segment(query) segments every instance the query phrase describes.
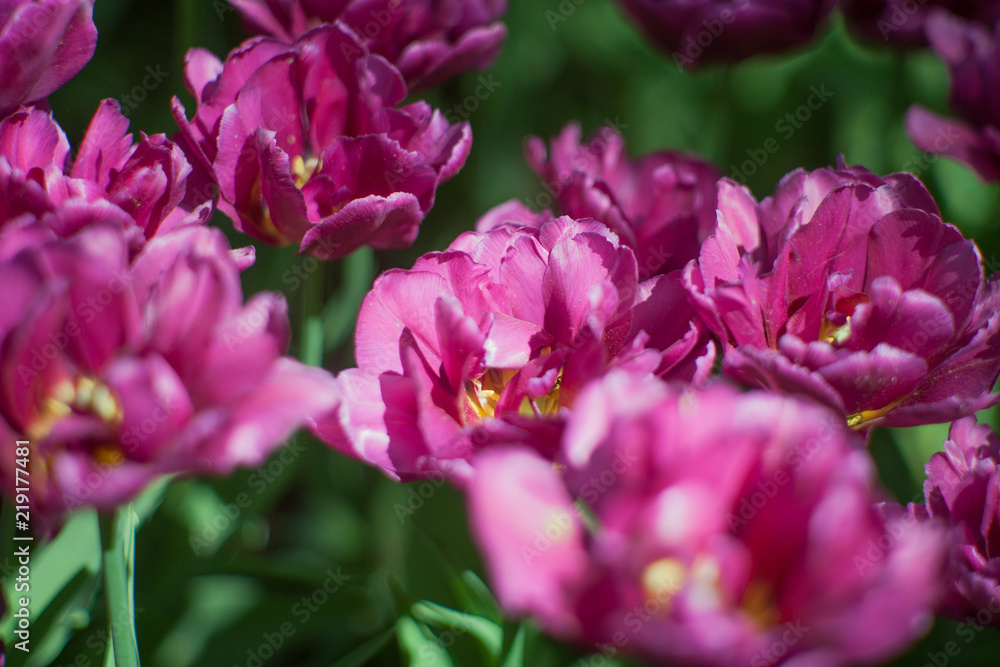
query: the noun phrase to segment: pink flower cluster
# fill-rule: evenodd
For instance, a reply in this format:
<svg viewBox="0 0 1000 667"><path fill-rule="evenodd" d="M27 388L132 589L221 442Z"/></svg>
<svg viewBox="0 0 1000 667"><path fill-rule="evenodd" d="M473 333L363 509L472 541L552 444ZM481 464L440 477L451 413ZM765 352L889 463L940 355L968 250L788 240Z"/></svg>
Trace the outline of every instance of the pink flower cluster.
<svg viewBox="0 0 1000 667"><path fill-rule="evenodd" d="M998 401L992 389L1000 373L1000 291L996 277L986 277L977 246L944 220L923 184L907 173L880 177L859 166L792 172L762 201L697 158L665 152L630 159L618 134L606 128L582 145L579 127L570 125L547 149L541 139L528 140L527 159L553 192L561 217L511 201L494 209L448 247L379 277L361 307L355 341L358 367L339 374L340 404L309 426L329 444L401 481L446 477L467 493L471 524L500 602L510 614L533 616L547 631L610 656L624 651L674 665L869 665L889 658L926 632L935 608L962 615L997 593L996 450L970 415ZM872 428L956 421L947 470L932 460L927 506L907 510L886 501L865 444ZM724 376L756 390L743 394L714 374L718 356Z"/></svg>
<svg viewBox="0 0 1000 667"><path fill-rule="evenodd" d="M0 126L0 281L6 290L0 324L0 486L12 495L19 462L26 460L36 524L51 531L67 511L86 504L106 511L131 499L156 477L171 473L227 474L237 465L257 465L310 417L334 407L338 394L331 375L283 356L290 336L285 298L264 292L245 302L239 273L255 262L254 248L232 249L222 232L205 225L214 208L204 197L193 196L193 169L181 148L163 135L133 137L116 101L102 102L75 154L42 98L80 69L91 55L95 36L88 2L0 2L0 24L7 23L0 45L21 55L3 60L3 67L19 73L2 78ZM30 457L15 457L16 441L29 441ZM33 16L40 18L29 32L22 24ZM35 40L31 49L24 47L28 34Z"/></svg>
<svg viewBox="0 0 1000 667"><path fill-rule="evenodd" d="M6 291L0 333L0 485L9 494L16 485L15 442L30 441L31 503L49 529L80 504L107 510L130 500L155 478L172 473L228 474L237 465L257 465L302 425L335 448L403 481L445 477L466 492L472 531L505 611L533 617L548 632L611 657L623 651L668 664L846 666L887 660L926 632L934 611L976 624L1000 626L1000 440L972 415L1000 399L1000 277L986 275L979 248L944 219L924 185L907 173L881 177L858 166L794 171L761 201L698 157L665 151L631 159L618 132L602 128L586 142L574 124L549 143L532 137L525 147L529 164L554 192L558 211L535 211L514 200L496 207L443 250L378 276L360 308L355 338L356 365L335 376L284 356L290 335L285 299L270 291L244 299L240 273L255 262L254 248L235 249L208 220L217 208L254 239L332 261L364 245L382 249L411 245L440 185L461 170L472 144L469 124L452 124L426 102L404 104L410 89L492 61L504 37L505 2L233 0L252 27L272 35L248 40L222 60L198 48L187 56L185 79L198 104L191 118L175 97L176 137L133 135L115 101L102 102L75 154L43 98L80 69L93 51L92 2L0 1L0 282ZM669 48L719 9L742 12L706 59L743 57L760 50L759 35L786 27L782 49L810 37L832 2L622 1ZM866 446L872 428L954 422L944 449L928 462L924 505L888 503ZM997 65L987 35L950 32L930 37L952 60L958 105L978 115L957 152L989 174L995 120L974 103ZM45 29L23 30L42 11ZM918 111L910 129L929 129Z"/></svg>

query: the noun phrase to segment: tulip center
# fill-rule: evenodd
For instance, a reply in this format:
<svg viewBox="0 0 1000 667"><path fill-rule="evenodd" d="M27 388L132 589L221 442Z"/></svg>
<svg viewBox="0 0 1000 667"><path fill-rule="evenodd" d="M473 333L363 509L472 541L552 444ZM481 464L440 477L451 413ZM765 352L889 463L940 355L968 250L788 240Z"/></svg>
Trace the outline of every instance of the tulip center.
<svg viewBox="0 0 1000 667"><path fill-rule="evenodd" d="M305 160L302 156L297 156L292 159L290 166L292 175L295 177L295 184L297 188L301 189L311 178L313 174L319 166L319 160L313 156Z"/></svg>
<svg viewBox="0 0 1000 667"><path fill-rule="evenodd" d="M830 319L824 319L820 334L820 339L831 344L841 344L850 336L851 332L850 322L851 316L843 317L843 322L839 324L830 321Z"/></svg>
<svg viewBox="0 0 1000 667"><path fill-rule="evenodd" d="M480 419L495 416L496 407L504 390L508 384L518 373L520 369L490 369L475 380L467 380L465 385L467 398L474 412ZM524 397L519 408L519 415L527 417L540 417L554 415L559 407L560 390L562 375L560 371L551 391L547 394L538 398Z"/></svg>
<svg viewBox="0 0 1000 667"><path fill-rule="evenodd" d="M476 380L466 380L466 394L473 408L480 418L490 417L494 416L496 406L505 387L518 371L511 369L489 369Z"/></svg>
<svg viewBox="0 0 1000 667"><path fill-rule="evenodd" d="M671 558L661 558L646 567L642 575L642 587L646 598L650 600L658 600L663 603L670 602L681 590L687 581L688 569L681 561Z"/></svg>
<svg viewBox="0 0 1000 667"><path fill-rule="evenodd" d="M740 605L743 610L758 627L763 629L774 625L780 618L775 604L772 586L755 578L746 588Z"/></svg>
<svg viewBox="0 0 1000 667"><path fill-rule="evenodd" d="M41 402L36 417L26 429L26 433L31 440L41 440L49 436L57 423L75 413L94 416L110 429L115 429L121 424L123 417L123 410L120 402L113 392L104 384L90 377L80 376L75 382L63 381L56 386L50 395L45 397ZM94 460L104 463L117 463L123 459L121 452L114 445L101 445L93 449Z"/></svg>
<svg viewBox="0 0 1000 667"><path fill-rule="evenodd" d="M720 570L717 561L709 555L701 554L688 566L676 559L667 557L653 562L644 569L641 579L643 592L647 601L647 611L653 602L662 611L669 610L674 599L684 590L686 602L690 607L705 610L716 608L722 599L720 588Z"/></svg>

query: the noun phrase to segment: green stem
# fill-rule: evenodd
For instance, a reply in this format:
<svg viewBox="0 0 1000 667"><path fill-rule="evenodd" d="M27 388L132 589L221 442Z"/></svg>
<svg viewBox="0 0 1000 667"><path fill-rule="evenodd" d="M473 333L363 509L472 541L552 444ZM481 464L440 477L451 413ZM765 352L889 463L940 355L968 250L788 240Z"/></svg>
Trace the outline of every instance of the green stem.
<svg viewBox="0 0 1000 667"><path fill-rule="evenodd" d="M300 353L301 360L308 365L322 367L324 359L324 312L327 271L327 262L318 259L317 269L305 280L302 299Z"/></svg>
<svg viewBox="0 0 1000 667"><path fill-rule="evenodd" d="M111 639L109 647L113 646L116 667L139 667L140 663L136 639L133 591L133 575L134 535L135 527L131 504L118 508L113 517L101 516L101 530L103 546L103 576Z"/></svg>

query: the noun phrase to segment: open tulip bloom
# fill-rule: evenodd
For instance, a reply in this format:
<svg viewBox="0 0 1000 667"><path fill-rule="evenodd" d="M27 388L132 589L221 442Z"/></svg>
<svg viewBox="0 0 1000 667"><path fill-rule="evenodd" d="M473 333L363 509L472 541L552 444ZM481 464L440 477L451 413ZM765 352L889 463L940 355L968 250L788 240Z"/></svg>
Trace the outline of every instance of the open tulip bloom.
<svg viewBox="0 0 1000 667"><path fill-rule="evenodd" d="M150 134L113 99L103 99L88 123L57 108L76 89L48 98L92 59L97 43L93 0L0 0L0 488L18 559L0 597L0 667L18 650L38 662L64 644L104 583L106 665L139 667L139 641L163 634L154 662L199 665L231 660L200 649L219 627L259 643L236 660L259 665L349 650L337 664L380 664L397 641L407 664L452 665L446 633L468 634L491 667L549 667L573 650L591 654L574 665L626 659L683 667L850 667L890 661L930 632L935 614L958 621L958 638L1000 626L1000 441L994 431L1000 372L1000 278L913 173L877 174L862 166L794 170L761 200L699 155L666 148L630 157L620 130L604 126L585 139L581 125L544 117L536 127L563 129L550 140L484 131L488 146L518 147L552 199L539 210L492 194L509 174L499 152L474 157L467 191L446 204L442 221L427 222L440 188L464 167L472 149L471 123L450 120L412 93L493 64L507 36L507 0L231 0L211 6L256 34L221 59L199 47L187 51L182 79L195 100L192 114L173 96L174 135ZM842 0L851 30L909 48L927 41L950 68L955 122L913 106L904 123L919 148L963 160L987 180L1000 180L1000 2ZM834 9L835 0L618 0L624 10L682 71L782 52L808 43ZM428 582L394 576L395 561L409 557L411 505L367 535L361 520L403 494L392 483L419 482L420 497L447 480L464 503L430 503L467 514L437 546L478 547L487 584L471 571L449 580L465 610L409 599ZM183 532L194 559L169 545L178 567L152 569L158 591L197 577L188 608L165 632L136 629L137 554L154 553ZM338 451L336 465L269 489L282 444L303 428L313 435L310 464ZM907 466L926 475L918 481L881 452L883 428L951 424L941 452L918 449L928 439L897 432ZM510 48L515 69L541 53L550 60L504 91L534 90L571 75L560 67L588 59ZM698 145L724 145L740 135L694 118ZM203 479L167 484L173 476L225 476L254 465L243 491ZM559 29L583 2L565 0L535 23ZM438 241L405 257L370 252L411 247L425 223ZM135 529L163 505L156 538L136 548ZM213 217L217 213L259 246L234 248ZM784 71L765 101L811 66L811 56ZM289 613L310 632L287 619L286 589L316 585ZM348 563L317 581L307 566L332 559ZM682 91L686 96L730 79L708 73ZM923 482L923 502L894 502L910 482ZM743 121L745 88L720 115ZM208 629L194 641L177 643L192 620ZM621 90L647 92L649 78L623 79ZM600 54L629 35L624 27L594 48ZM465 84L454 80L433 99L449 100ZM258 569L279 585L248 587ZM274 541L269 527L299 512ZM151 625L182 608L164 603ZM388 573L394 598L377 598ZM339 283L326 270L346 259ZM345 584L355 589L319 611Z"/></svg>
<svg viewBox="0 0 1000 667"><path fill-rule="evenodd" d="M432 206L438 184L454 176L464 163L472 144L469 123L450 125L441 113L422 101L397 108L408 92L400 73L381 56L371 55L348 28L339 24L317 27L290 44L273 39L257 39L232 52L224 63L202 49L189 52L184 77L199 106L190 123L180 102L174 99L174 112L202 194L210 194L214 182L221 196L219 207L241 231L272 245L294 244L322 259L342 258L364 244L383 249L410 246L416 237L419 225Z"/></svg>
<svg viewBox="0 0 1000 667"><path fill-rule="evenodd" d="M836 414L808 401L717 386L701 392L685 391L617 371L590 385L578 398L553 463L528 448L491 449L478 454L469 498L472 529L483 552L500 601L510 613L532 615L549 631L585 644L607 656L624 651L646 655L652 664L715 665L856 665L884 660L924 632L937 597L944 547L937 525L893 519L879 509L872 467L858 439ZM872 554L872 544L888 544Z"/></svg>
<svg viewBox="0 0 1000 667"><path fill-rule="evenodd" d="M518 205L507 205L480 220L479 231L463 234L446 251L421 257L410 271L393 270L381 275L361 307L356 336L357 369L345 370L338 378L344 398L338 410L317 422L315 432L337 448L381 468L387 475L405 480L444 474L461 483L468 478L473 453L492 444L527 442L549 456L554 452L565 414L586 382L617 366L701 383L711 371L716 351L686 300L678 272L639 282L635 256L606 226L591 219L550 218L544 222Z"/></svg>
<svg viewBox="0 0 1000 667"><path fill-rule="evenodd" d="M879 178L862 167L797 171L783 178L774 196L758 203L746 189L726 179L720 181L718 232L702 245L700 257L685 268L685 284L706 325L721 339L724 348L723 371L746 384L812 397L840 412L852 428L866 431L874 425L907 426L951 421L996 404L997 394L991 392L1000 371L1000 283L995 276L986 280L979 249L953 226L943 222L935 204L920 182L906 173Z"/></svg>

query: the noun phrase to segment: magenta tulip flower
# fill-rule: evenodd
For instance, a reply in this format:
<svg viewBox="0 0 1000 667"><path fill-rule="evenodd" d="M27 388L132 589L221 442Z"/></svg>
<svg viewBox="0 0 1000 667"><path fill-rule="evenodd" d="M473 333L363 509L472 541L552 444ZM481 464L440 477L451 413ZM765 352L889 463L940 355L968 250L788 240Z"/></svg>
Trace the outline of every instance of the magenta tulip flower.
<svg viewBox="0 0 1000 667"><path fill-rule="evenodd" d="M42 100L76 75L91 58L96 47L97 33L92 18L94 0L0 0L0 119L21 105Z"/></svg>
<svg viewBox="0 0 1000 667"><path fill-rule="evenodd" d="M576 218L591 217L604 223L618 235L622 243L632 248L636 254L641 276L645 278L682 268L690 260L696 258L701 244L714 230L716 219L716 183L721 175L713 166L700 158L669 151L658 151L632 161L625 152L624 139L614 129L607 127L597 130L586 144L581 144L580 125L570 124L551 143L551 152L547 153L544 141L536 136L526 142L526 154L529 163L555 197L560 213Z"/></svg>
<svg viewBox="0 0 1000 667"><path fill-rule="evenodd" d="M944 541L937 527L881 511L873 466L857 438L836 414L808 400L714 386L701 392L681 391L649 378L614 372L583 389L568 420L556 465L527 447L492 448L477 455L469 491L470 523L501 606L510 614L532 616L548 631L610 657L624 652L644 656L651 663L713 667L787 665L849 666L881 662L906 647L929 628L943 564Z"/></svg>
<svg viewBox="0 0 1000 667"><path fill-rule="evenodd" d="M190 123L176 98L173 105L185 146L202 182L208 173L221 193L220 208L240 230L273 245L292 243L324 260L343 257L364 244L382 249L411 246L420 224L433 204L438 184L451 178L463 166L472 142L469 124L450 125L441 113L421 101L396 108L408 92L397 70L379 56L371 55L344 26L334 25L313 29L291 45L272 39L253 40L230 54L224 64L203 50L192 50L187 57L186 80L199 105Z"/></svg>
<svg viewBox="0 0 1000 667"><path fill-rule="evenodd" d="M950 527L953 546L949 555L946 580L947 584L940 613L966 624L1000 628L1000 441L987 424L977 425L974 416L953 422L943 451L933 455L926 468L928 478L924 485L926 505L912 504L908 508L921 521L941 520Z"/></svg>
<svg viewBox="0 0 1000 667"><path fill-rule="evenodd" d="M337 449L376 466L394 479L407 480L446 475L460 485L469 475L469 462L476 450L505 442L531 442L542 454L553 455L564 417L584 383L618 366L640 374L655 373L701 383L711 371L716 351L695 321L677 272L639 283L634 253L600 222L562 217L537 226L517 224L532 213L511 203L487 216L488 230L461 235L446 251L423 256L410 271L390 270L378 278L360 309L355 343L358 368L346 370L338 378L344 398L337 410L318 420L314 432ZM514 222L499 223L503 215Z"/></svg>
<svg viewBox="0 0 1000 667"><path fill-rule="evenodd" d="M922 150L930 153L947 155L968 165L985 181L1000 182L1000 103L992 93L1000 83L1000 23L995 27L966 22L942 12L932 14L927 23L927 35L936 52L949 68L951 75L951 107L961 120L944 118L919 106L911 107L906 117L906 127L911 140ZM992 4L1000 12L1000 5Z"/></svg>
<svg viewBox="0 0 1000 667"><path fill-rule="evenodd" d="M180 149L162 134L150 136L142 134L136 143L128 132L129 121L121 114L117 101L105 100L98 109L74 159L70 159L70 147L63 132L49 112L36 107L22 107L0 122L0 190L7 194L0 199L0 229L13 224L21 214L29 214L24 220L31 223L63 206L66 202L79 198L92 202L102 200L119 209L133 254L151 237L181 225L204 222L211 215L212 206L205 202L191 210L180 204L186 193L191 168ZM60 229L62 235L75 232L80 226L71 224Z"/></svg>
<svg viewBox="0 0 1000 667"><path fill-rule="evenodd" d="M895 47L910 48L927 46L928 42L925 32L929 17L938 9L945 10L949 13L986 26L993 26L1000 18L1000 6L992 0L926 0L909 2L902 0L841 0L841 7L851 29L868 40L878 43L888 43Z"/></svg>
<svg viewBox="0 0 1000 667"><path fill-rule="evenodd" d="M85 504L106 510L131 499L156 476L168 473L228 474L236 466L256 466L310 416L331 409L338 395L331 375L283 356L289 333L284 298L264 292L244 304L238 268L221 231L192 224L152 238L130 264L128 243L116 216L125 214L102 199L92 204L79 197L65 202L43 226L45 230L76 224L82 230L66 240L55 236L24 245L19 234L0 236L0 280L6 287L5 307L0 317L0 428L5 444L0 470L6 493L14 493L15 440L30 441L29 467L33 508L51 527L66 511Z"/></svg>
<svg viewBox="0 0 1000 667"><path fill-rule="evenodd" d="M725 350L723 372L747 384L809 395L839 411L853 428L865 430L876 424L906 426L950 421L997 403L997 394L990 393L1000 372L1000 284L995 277L986 281L979 249L953 226L943 222L931 196L914 176L899 173L881 179L862 167L797 171L783 178L774 196L758 203L747 190L726 179L720 182L718 232L703 245L699 259L684 270L687 287L707 325L722 339Z"/></svg>
<svg viewBox="0 0 1000 667"><path fill-rule="evenodd" d="M422 89L433 87L462 72L489 68L498 57L507 33L506 28L499 20L508 9L505 0L229 0L243 14L251 31L292 42L317 24L341 22L352 30L372 53L383 56L397 67L403 75L409 88Z"/></svg>
<svg viewBox="0 0 1000 667"><path fill-rule="evenodd" d="M710 62L736 62L756 55L782 52L809 42L834 7L834 0L617 0L643 33L673 59L678 68L693 69Z"/></svg>

